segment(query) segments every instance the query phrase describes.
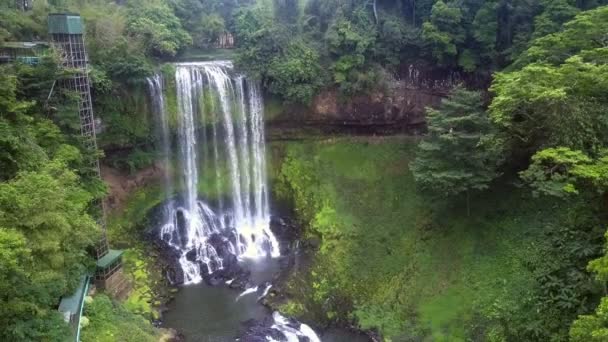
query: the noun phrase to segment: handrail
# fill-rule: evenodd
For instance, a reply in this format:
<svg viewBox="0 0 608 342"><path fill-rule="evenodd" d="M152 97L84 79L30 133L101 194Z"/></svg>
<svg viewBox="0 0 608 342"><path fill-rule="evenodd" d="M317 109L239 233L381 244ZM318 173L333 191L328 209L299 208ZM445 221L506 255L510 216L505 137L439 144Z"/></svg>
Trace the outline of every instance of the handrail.
<svg viewBox="0 0 608 342"><path fill-rule="evenodd" d="M75 342L80 342L81 321L82 316L84 307L85 299L87 295L90 281L90 277L86 275L85 284L85 285L82 297L81 302L79 313L76 338Z"/></svg>

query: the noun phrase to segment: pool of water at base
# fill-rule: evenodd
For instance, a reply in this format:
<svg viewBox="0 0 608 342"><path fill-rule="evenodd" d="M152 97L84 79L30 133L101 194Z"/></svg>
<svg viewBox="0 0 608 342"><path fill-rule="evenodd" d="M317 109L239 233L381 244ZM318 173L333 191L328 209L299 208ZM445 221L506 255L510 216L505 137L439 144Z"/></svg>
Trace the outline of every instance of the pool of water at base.
<svg viewBox="0 0 608 342"><path fill-rule="evenodd" d="M176 295L175 299L169 304L168 309L164 316L164 326L175 329L183 335L187 342L229 342L234 341L238 333L242 328L242 322L252 319L260 320L272 314L269 309L258 303L258 294L252 293L239 297L241 293L226 286L213 287L202 284L183 286ZM252 281L256 284L260 284L266 281L271 281L274 274L279 270L278 260L264 260L260 261L245 261L243 266L252 271ZM368 338L337 329L333 329L319 336L323 342L367 342Z"/></svg>

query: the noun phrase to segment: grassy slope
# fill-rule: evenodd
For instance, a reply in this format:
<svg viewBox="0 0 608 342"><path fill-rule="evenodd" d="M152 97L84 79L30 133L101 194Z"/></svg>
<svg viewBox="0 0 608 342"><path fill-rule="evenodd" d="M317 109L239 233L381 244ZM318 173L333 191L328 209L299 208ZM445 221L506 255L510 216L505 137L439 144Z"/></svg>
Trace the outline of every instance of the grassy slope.
<svg viewBox="0 0 608 342"><path fill-rule="evenodd" d="M297 209L301 217L323 236L323 242L315 262L312 288L307 290L291 288L295 300L284 307L288 310L302 313L315 310L313 302L322 307L321 311L332 319L344 304L335 298L351 298L354 303L354 313L364 328L377 327L397 341L423 336L434 341L459 341L477 333L491 334L491 327L484 326L484 322L527 295L534 283L533 265L541 264L546 250L543 231L551 212L543 201L528 199L525 194L508 188L485 195L472 201L473 216L467 218L463 207L443 208L425 203L417 194L408 166L413 157L413 141L401 138L390 138L368 142L351 139L288 143L280 177L282 183L277 188L280 195L285 195L287 187L293 191Z"/></svg>

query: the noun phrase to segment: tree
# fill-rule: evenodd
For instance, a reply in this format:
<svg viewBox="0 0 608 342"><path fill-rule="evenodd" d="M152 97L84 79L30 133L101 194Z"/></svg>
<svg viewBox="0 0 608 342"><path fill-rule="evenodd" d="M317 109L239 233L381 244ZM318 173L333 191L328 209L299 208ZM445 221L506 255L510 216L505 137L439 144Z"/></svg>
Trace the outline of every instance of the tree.
<svg viewBox="0 0 608 342"><path fill-rule="evenodd" d="M449 64L450 60L458 55L458 45L464 42L465 38L465 32L462 26L462 14L461 9L452 3L447 4L440 0L433 5L431 13L430 21L423 23L423 37L431 46L432 55L442 64Z"/></svg>
<svg viewBox="0 0 608 342"><path fill-rule="evenodd" d="M477 12L472 24L473 28L473 35L475 39L480 45L481 49L480 54L484 57L486 57L493 61L497 54L497 47L498 25L497 16L498 5L496 1L487 1Z"/></svg>
<svg viewBox="0 0 608 342"><path fill-rule="evenodd" d="M283 50L289 41L289 37L288 32L277 25L273 24L273 15L271 10L267 8L259 6L244 9L237 14L235 21L235 29L236 39L239 45L239 53L236 59L237 64L248 71L250 75L257 78L264 79L270 63L274 57L283 53Z"/></svg>
<svg viewBox="0 0 608 342"><path fill-rule="evenodd" d="M68 334L68 327L62 320L60 315L49 305L49 301L54 302L57 298L48 298L46 286L48 282L37 282L31 278L35 260L32 256L31 249L27 247L28 240L16 230L0 227L0 283L0 326L4 327L0 333L0 339L8 341L62 341Z"/></svg>
<svg viewBox="0 0 608 342"><path fill-rule="evenodd" d="M600 50L587 52L569 59L562 65L558 66L536 63L529 65L518 71L497 74L491 89L496 94L490 107L491 117L503 130L513 152L528 157L543 148L558 146L562 146L589 152L597 152L601 145L608 142L606 132L608 121L603 113L606 103L605 94L608 90L608 65L604 60L608 55L608 51Z"/></svg>
<svg viewBox="0 0 608 342"><path fill-rule="evenodd" d="M275 18L279 21L287 25L294 25L297 23L299 15L299 0L275 0L273 1L275 12Z"/></svg>
<svg viewBox="0 0 608 342"><path fill-rule="evenodd" d="M605 48L608 44L606 36L606 32L608 32L608 6L604 6L592 10L581 12L572 20L564 24L564 28L561 32L553 33L541 38L536 39L531 45L517 60L514 64L515 67L521 68L534 62L548 63L554 65L559 65L572 56L577 54L582 51L600 48Z"/></svg>
<svg viewBox="0 0 608 342"><path fill-rule="evenodd" d="M300 37L294 38L290 36L291 29L282 24L275 24L272 11L263 7L251 7L240 12L235 22L236 38L239 43L239 54L237 58L237 64L249 71L250 75L261 79L271 93L279 95L287 102L308 104L325 83L320 62L320 55L309 41Z"/></svg>
<svg viewBox="0 0 608 342"><path fill-rule="evenodd" d="M194 35L195 40L194 45L200 47L210 47L213 43L217 41L221 35L226 31L226 27L225 22L223 18L217 14L213 13L208 15L203 15L200 20L200 22Z"/></svg>
<svg viewBox="0 0 608 342"><path fill-rule="evenodd" d="M419 144L417 156L411 167L415 179L418 185L424 190L447 197L467 193L467 212L470 212L468 201L470 191L487 189L491 181L499 176L497 169L501 159L501 152L493 141L493 135L491 123L487 114L483 109L481 96L479 92L468 91L460 87L455 89L448 99L443 100L441 105L437 110L428 108L427 117L429 135Z"/></svg>
<svg viewBox="0 0 608 342"><path fill-rule="evenodd" d="M44 61L36 67L40 74L37 79L32 70L22 67L1 67L0 79L0 167L0 243L0 341L63 341L68 332L67 326L56 311L57 299L73 290L80 276L90 267L91 260L85 250L97 240L98 232L97 226L87 211L94 194L84 189L85 183L74 171L83 167L82 158L78 149L65 143L67 138L54 123L40 115L37 111L43 107L34 101L41 96L40 86L52 70L47 70Z"/></svg>
<svg viewBox="0 0 608 342"><path fill-rule="evenodd" d="M192 38L183 28L180 21L175 15L172 9L162 1L146 5L137 1L133 3L130 3L128 28L128 32L132 35L136 36L143 40L146 50L150 53L161 57L166 56L172 57L176 55L178 51L192 43Z"/></svg>
<svg viewBox="0 0 608 342"><path fill-rule="evenodd" d="M534 18L534 23L535 29L532 38L539 38L555 32L558 32L563 24L573 18L579 11L573 4L574 1L566 0L541 0L544 8L542 13Z"/></svg>
<svg viewBox="0 0 608 342"><path fill-rule="evenodd" d="M95 242L98 231L95 222L87 213L87 208L92 196L80 186L78 176L68 169L68 164L79 157L79 151L73 147L64 146L58 149L53 159L37 170L21 172L12 181L0 184L0 237L1 243L0 258L3 266L0 270L0 326L4 327L0 333L0 339L8 341L59 341L67 330L54 308L58 298L75 288L75 283L90 265L90 258L84 250Z"/></svg>
<svg viewBox="0 0 608 342"><path fill-rule="evenodd" d="M581 315L573 324L570 330L570 338L572 342L602 342L608 340L608 297L603 297L595 313L590 315Z"/></svg>
<svg viewBox="0 0 608 342"><path fill-rule="evenodd" d="M274 93L282 96L285 100L296 103L309 104L317 93L324 83L324 79L320 64L320 56L315 50L302 41L297 41L289 44L286 49L284 55L276 56L272 61L269 67L268 73L269 79L269 90Z"/></svg>
<svg viewBox="0 0 608 342"><path fill-rule="evenodd" d="M333 72L333 78L335 83L344 94L351 95L364 92L378 83L374 76L373 64L370 60L377 37L377 27L369 13L363 8L357 8L351 13L339 12L334 22L328 29L325 36L328 46L328 50L331 56L335 58L334 62L331 68Z"/></svg>
<svg viewBox="0 0 608 342"><path fill-rule="evenodd" d="M532 158L532 162L528 169L520 173L522 179L528 183L534 190L535 195L541 194L562 197L569 194L578 194L577 183L580 179L579 177L587 173L587 169L592 162L591 158L581 151L574 151L568 148L561 147L547 149L537 152Z"/></svg>

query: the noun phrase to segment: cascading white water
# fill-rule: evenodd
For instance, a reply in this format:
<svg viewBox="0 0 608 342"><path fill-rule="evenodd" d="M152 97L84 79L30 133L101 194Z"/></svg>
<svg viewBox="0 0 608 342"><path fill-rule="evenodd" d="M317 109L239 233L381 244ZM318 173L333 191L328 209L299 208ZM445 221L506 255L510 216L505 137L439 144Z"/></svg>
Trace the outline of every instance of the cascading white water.
<svg viewBox="0 0 608 342"><path fill-rule="evenodd" d="M277 330L281 332L288 342L297 342L301 341L301 337L311 342L320 342L321 340L310 326L302 323L292 322L278 312L274 312L273 315L274 323L272 328ZM267 337L267 341L275 341L273 338Z"/></svg>
<svg viewBox="0 0 608 342"><path fill-rule="evenodd" d="M226 258L256 258L268 256L276 257L280 255L278 242L270 229L270 215L267 184L263 102L258 85L241 75L235 75L231 62L208 62L176 64L175 80L177 95L176 127L171 127L165 97L164 81L160 75L150 78L148 82L155 109L159 118L160 140L166 171L174 170L175 179L169 176L164 180L168 203L165 209L165 221L160 230L160 239L177 252L185 284L201 283L205 272L212 274L224 268ZM271 329L279 333L289 341L297 341L304 339L314 342L321 341L309 326L286 318L275 312ZM243 297L257 293L257 300L264 298L273 286L267 282L264 288L259 285L248 288L234 300L246 301ZM198 183L201 176L205 179L212 178L215 185L210 190ZM217 194L215 210L201 199ZM225 175L229 184L229 198L224 202ZM273 340L276 333L265 337L269 341ZM176 189L181 189L179 196L174 197ZM175 133L175 139L171 139L172 128ZM224 283L230 284L236 279L230 279ZM173 168L173 158L177 162Z"/></svg>
<svg viewBox="0 0 608 342"><path fill-rule="evenodd" d="M171 155L171 150L169 122L165 103L163 81L161 75L157 74L147 79L153 106L158 118L158 126L160 130L159 134L161 138L161 150L163 157L163 165L165 169L164 178L164 186L167 199L173 194L173 183L170 174L171 165L170 161Z"/></svg>
<svg viewBox="0 0 608 342"><path fill-rule="evenodd" d="M173 200L168 210L168 218L161 230L161 239L181 253L180 262L184 275L184 284L199 283L202 279L200 264L204 264L210 274L223 268L222 259L210 241L213 234L220 235L231 253L240 258L276 257L280 255L278 242L270 229L270 217L267 188L263 115L263 101L257 84L248 80L243 75L235 75L231 61L188 63L176 64L175 78L177 91L177 133L176 146L171 148L162 86L162 79L158 76L149 80L152 96L158 100L156 106L161 117L163 134L162 141L167 157L166 164L170 163L168 155L175 150L178 161L176 173L183 185L183 205ZM227 174L230 187L230 205L219 195L217 213L200 199L207 194L220 194L224 173ZM216 189L199 188L200 175L215 178ZM167 181L168 194L172 194L173 184ZM202 174L211 167L215 170L209 175ZM222 172L222 167L227 167L227 172Z"/></svg>

